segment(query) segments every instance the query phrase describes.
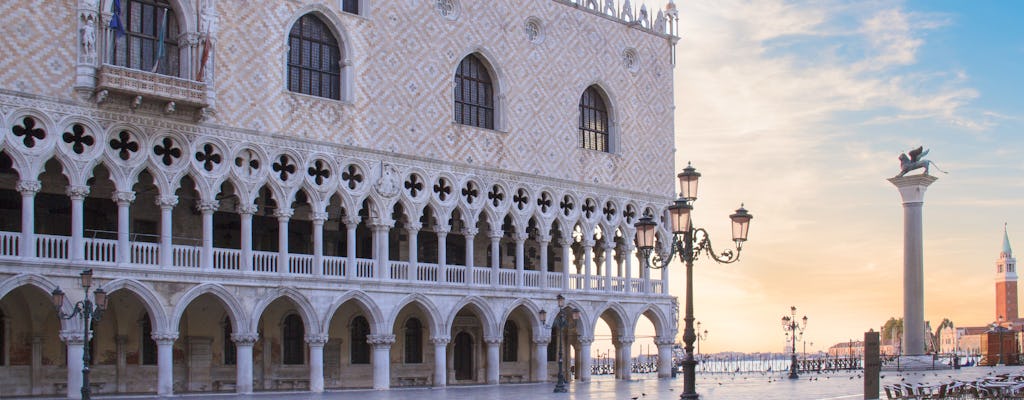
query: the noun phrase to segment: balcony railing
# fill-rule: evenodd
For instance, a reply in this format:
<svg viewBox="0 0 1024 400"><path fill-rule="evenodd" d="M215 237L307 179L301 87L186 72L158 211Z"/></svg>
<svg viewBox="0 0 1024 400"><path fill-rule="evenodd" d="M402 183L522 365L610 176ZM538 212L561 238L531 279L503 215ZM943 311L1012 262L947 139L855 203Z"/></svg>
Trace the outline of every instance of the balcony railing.
<svg viewBox="0 0 1024 400"><path fill-rule="evenodd" d="M485 266L475 266L470 269L460 265L441 265L430 263L410 263L406 261L388 261L384 276L386 280L400 282L428 282L451 286L520 287L539 289L563 290L563 274L559 272L523 271L507 268L496 269ZM376 260L356 258L352 267L349 258L323 255L318 266L316 257L308 254L286 254L287 269L281 270L282 255L278 252L253 250L250 262L246 263L239 249L212 248L212 265L206 267L216 271L242 271L250 265L254 273L269 273L293 276L309 276L320 275L326 278L359 281L371 281L380 279ZM642 294L649 285L651 293L664 294L664 283L659 280L646 281L641 278L591 276L589 290ZM118 243L115 239L83 238L83 263L95 265L118 265ZM38 233L35 237L36 258L42 260L68 260L72 254L71 237ZM174 244L171 248L173 256L171 268L194 271L203 269L203 250L201 246ZM161 267L160 243L129 241L131 264ZM19 232L0 232L0 259L20 259L23 236ZM585 291L586 275L569 274L568 289L572 291Z"/></svg>
<svg viewBox="0 0 1024 400"><path fill-rule="evenodd" d="M139 70L106 64L99 67L97 89L136 96L174 102L179 105L187 105L201 108L209 105L206 95L206 83Z"/></svg>

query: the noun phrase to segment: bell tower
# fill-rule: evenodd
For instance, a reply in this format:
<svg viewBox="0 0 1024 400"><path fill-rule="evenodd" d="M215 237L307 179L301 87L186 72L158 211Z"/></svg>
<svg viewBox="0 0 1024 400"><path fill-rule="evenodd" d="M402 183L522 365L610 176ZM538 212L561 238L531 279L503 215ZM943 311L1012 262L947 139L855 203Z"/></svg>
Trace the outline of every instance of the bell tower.
<svg viewBox="0 0 1024 400"><path fill-rule="evenodd" d="M1002 316L1005 321L1014 321L1018 319L1017 279L1017 275L1015 271L1015 258L1013 258L1008 236L1005 225L1004 226L1004 235L1002 247L996 265L996 318Z"/></svg>

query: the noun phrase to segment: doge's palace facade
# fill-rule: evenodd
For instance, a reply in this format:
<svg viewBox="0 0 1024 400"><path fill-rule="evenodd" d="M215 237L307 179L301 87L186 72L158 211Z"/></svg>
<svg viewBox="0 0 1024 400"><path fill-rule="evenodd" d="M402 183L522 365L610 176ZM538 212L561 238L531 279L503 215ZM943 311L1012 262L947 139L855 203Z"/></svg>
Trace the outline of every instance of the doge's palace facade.
<svg viewBox="0 0 1024 400"><path fill-rule="evenodd" d="M92 393L240 392L530 382L554 380L558 348L567 349L580 381L589 380L595 325L602 319L611 328L619 378L630 378L630 352L638 320L646 317L655 328L662 376L667 375L677 318L666 271L653 276L634 255L634 222L644 214L662 217L673 196L673 61L678 18L672 2L663 10L634 9L627 0L267 0L50 0L0 4L0 283L0 386L4 395L80 395L84 352L89 349ZM99 320L91 324L88 347L82 318L60 319L50 295L58 287L68 294L60 309L67 315L84 296L78 275L89 268L110 301ZM581 314L561 347L551 326L559 293Z"/></svg>

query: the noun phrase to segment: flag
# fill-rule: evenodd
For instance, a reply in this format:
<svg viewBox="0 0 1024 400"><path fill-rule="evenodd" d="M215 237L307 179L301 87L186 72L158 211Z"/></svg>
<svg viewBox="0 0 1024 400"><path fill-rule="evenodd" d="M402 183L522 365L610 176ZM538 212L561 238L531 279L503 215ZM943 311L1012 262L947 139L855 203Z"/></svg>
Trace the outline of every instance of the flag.
<svg viewBox="0 0 1024 400"><path fill-rule="evenodd" d="M208 61L210 55L212 44L209 33L207 33L205 39L203 46L203 50L198 70L195 81L203 82L205 78L205 73L206 65Z"/></svg>
<svg viewBox="0 0 1024 400"><path fill-rule="evenodd" d="M113 0L111 7L112 17L110 23L110 29L114 31L117 37L125 36L125 30L122 22L121 21L121 9L120 0Z"/></svg>
<svg viewBox="0 0 1024 400"><path fill-rule="evenodd" d="M163 13L163 17L159 26L158 31L157 48L155 58L154 65L151 72L155 72L159 67L161 61L164 57L166 52L164 43L167 26L167 9L165 8Z"/></svg>

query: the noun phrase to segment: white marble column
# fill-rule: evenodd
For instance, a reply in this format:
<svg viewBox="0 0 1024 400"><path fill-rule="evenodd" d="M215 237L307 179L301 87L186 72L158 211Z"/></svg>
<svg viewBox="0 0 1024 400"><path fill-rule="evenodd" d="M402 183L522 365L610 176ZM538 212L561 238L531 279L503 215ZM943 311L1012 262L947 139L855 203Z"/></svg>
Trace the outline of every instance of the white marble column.
<svg viewBox="0 0 1024 400"><path fill-rule="evenodd" d="M61 331L60 335L60 339L65 342L67 349L67 384L66 388L67 392L67 398L72 399L80 399L83 374L84 337L83 332L77 331Z"/></svg>
<svg viewBox="0 0 1024 400"><path fill-rule="evenodd" d="M470 286L474 284L473 267L474 269L474 239L478 232L478 229L474 227L467 227L462 231L466 244L465 249L466 285Z"/></svg>
<svg viewBox="0 0 1024 400"><path fill-rule="evenodd" d="M547 277L549 260L548 259L548 251L551 240L551 236L546 234L542 234L538 236L540 256L539 275L540 283L539 287L545 290L548 286Z"/></svg>
<svg viewBox="0 0 1024 400"><path fill-rule="evenodd" d="M418 234L423 225L418 222L410 222L406 224L407 232L407 248L409 269L410 279L415 280L417 276L418 252Z"/></svg>
<svg viewBox="0 0 1024 400"><path fill-rule="evenodd" d="M307 335L305 339L309 347L309 374L310 383L309 387L311 392L316 393L322 393L324 390L324 346L328 339L327 335Z"/></svg>
<svg viewBox="0 0 1024 400"><path fill-rule="evenodd" d="M130 191L126 192L119 191L114 193L113 200L117 203L118 209L117 234L118 241L117 250L117 264L122 265L131 263L130 225L130 208L131 204L135 199L135 193Z"/></svg>
<svg viewBox="0 0 1024 400"><path fill-rule="evenodd" d="M671 339L655 339L655 343L657 346L659 358L658 361L658 378L670 378L672 375L673 362L672 361L672 350L675 342Z"/></svg>
<svg viewBox="0 0 1024 400"><path fill-rule="evenodd" d="M642 293L650 293L651 289L650 278L650 269L647 265L647 260L643 258L641 254L637 253L636 256L639 262L639 271L638 276L642 281Z"/></svg>
<svg viewBox="0 0 1024 400"><path fill-rule="evenodd" d="M240 246L241 270L247 272L253 271L252 228L252 218L259 208L253 204L239 204L237 208L240 219Z"/></svg>
<svg viewBox="0 0 1024 400"><path fill-rule="evenodd" d="M213 252L214 234L214 213L219 209L219 201L197 201L196 207L200 212L202 216L202 246L201 261L200 265L202 269L213 269L214 251Z"/></svg>
<svg viewBox="0 0 1024 400"><path fill-rule="evenodd" d="M516 279L516 287L524 287L525 265L525 242L528 237L527 232L513 232L513 238L515 242L515 257Z"/></svg>
<svg viewBox="0 0 1024 400"><path fill-rule="evenodd" d="M631 380L632 376L631 368L632 364L631 348L635 340L634 336L624 336L618 338L618 340L614 342L616 362L616 378L623 380Z"/></svg>
<svg viewBox="0 0 1024 400"><path fill-rule="evenodd" d="M377 274L379 280L387 280L391 279L390 263L389 256L389 232L390 226L383 223L376 223L371 226L373 234L373 246L374 252L373 256L377 265Z"/></svg>
<svg viewBox="0 0 1024 400"><path fill-rule="evenodd" d="M450 341L450 337L445 336L443 337L432 337L429 342L434 345L434 366L433 387L445 387L447 383L447 346Z"/></svg>
<svg viewBox="0 0 1024 400"><path fill-rule="evenodd" d="M489 232L488 236L490 240L491 252L491 259L490 261L492 273L491 287L498 286L499 280L500 258L500 240L504 233L500 230L492 230Z"/></svg>
<svg viewBox="0 0 1024 400"><path fill-rule="evenodd" d="M925 355L924 334L925 330L924 319L923 236L922 212L925 192L929 185L935 182L938 178L928 175L915 175L890 178L889 181L899 189L904 210L903 287L903 331L902 346L904 355Z"/></svg>
<svg viewBox="0 0 1024 400"><path fill-rule="evenodd" d="M155 333L151 336L157 345L158 361L158 387L157 394L160 396L169 396L173 394L173 347L174 343L178 337L178 333L175 332L171 333Z"/></svg>
<svg viewBox="0 0 1024 400"><path fill-rule="evenodd" d="M385 390L389 388L390 384L390 353L391 347L395 342L395 335L369 335L367 341L372 347L373 385L373 389L378 390Z"/></svg>
<svg viewBox="0 0 1024 400"><path fill-rule="evenodd" d="M486 345L486 383L490 385L495 385L499 383L500 373L500 349L501 337L485 337L484 342Z"/></svg>
<svg viewBox="0 0 1024 400"><path fill-rule="evenodd" d="M572 254L571 249L572 241L571 237L560 237L558 240L562 250L562 285L562 290L569 290L570 286L569 282L570 280L570 259Z"/></svg>
<svg viewBox="0 0 1024 400"><path fill-rule="evenodd" d="M324 225L328 218L328 214L325 212L314 212L312 216L313 238L313 259L312 274L315 276L319 276L323 275L323 231Z"/></svg>
<svg viewBox="0 0 1024 400"><path fill-rule="evenodd" d="M614 260L614 256L613 251L615 247L614 239L612 236L611 240L607 240L603 241L604 260L605 266L604 265L605 291L612 291L612 268Z"/></svg>
<svg viewBox="0 0 1024 400"><path fill-rule="evenodd" d="M278 220L279 245L278 254L278 267L277 272L280 274L286 274L290 273L289 241L288 232L289 222L295 211L290 208L280 208L275 211L274 215Z"/></svg>
<svg viewBox="0 0 1024 400"><path fill-rule="evenodd" d="M236 392L240 394L251 394L253 391L253 368L254 364L253 355L253 348L254 344L259 338L258 334L254 333L246 334L232 334L231 337L236 346Z"/></svg>
<svg viewBox="0 0 1024 400"><path fill-rule="evenodd" d="M632 255L635 248L631 240L627 240L625 244L622 245L624 268L624 277L627 283L627 288L630 284L629 282L632 278ZM632 289L627 289L628 292ZM627 237L633 237L632 235Z"/></svg>
<svg viewBox="0 0 1024 400"><path fill-rule="evenodd" d="M670 268L663 268L659 270L661 274L662 286L662 290L658 294L666 294L670 292L668 292L669 284ZM671 255L671 249L665 249L665 251L660 255L663 260L669 260Z"/></svg>
<svg viewBox="0 0 1024 400"><path fill-rule="evenodd" d="M579 362L577 366L577 379L583 382L590 382L592 373L592 363L591 346L593 342L594 338L588 338L580 337L578 339L579 347L577 355Z"/></svg>
<svg viewBox="0 0 1024 400"><path fill-rule="evenodd" d="M346 227L346 270L345 277L350 278L357 276L356 271L357 266L356 255L356 229L361 220L357 215L349 216L347 214L343 221Z"/></svg>
<svg viewBox="0 0 1024 400"><path fill-rule="evenodd" d="M84 201L90 192L89 186L68 186L66 192L71 201L71 228L70 251L70 259L73 261L84 261Z"/></svg>
<svg viewBox="0 0 1024 400"><path fill-rule="evenodd" d="M446 226L435 226L435 231L437 238L438 265L437 276L437 282L447 282L447 236L450 231L450 227Z"/></svg>
<svg viewBox="0 0 1024 400"><path fill-rule="evenodd" d="M16 188L22 196L22 217L20 254L22 258L36 258L36 252L35 215L34 211L35 205L35 196L41 189L42 185L40 181L36 180L19 180Z"/></svg>
<svg viewBox="0 0 1024 400"><path fill-rule="evenodd" d="M533 382L546 382L548 379L548 359L547 361L548 346L550 342L550 338L544 337L545 338L535 339L532 341L533 345L533 355L531 358L531 374Z"/></svg>
<svg viewBox="0 0 1024 400"><path fill-rule="evenodd" d="M595 245L595 241L591 238L585 238L582 243L584 251L584 282L583 289L589 291L591 288L591 282L593 258L593 246Z"/></svg>
<svg viewBox="0 0 1024 400"><path fill-rule="evenodd" d="M177 196L172 195L168 196L159 196L155 199L155 203L161 210L159 254L160 266L165 268L173 266L173 208L177 205L178 201Z"/></svg>

